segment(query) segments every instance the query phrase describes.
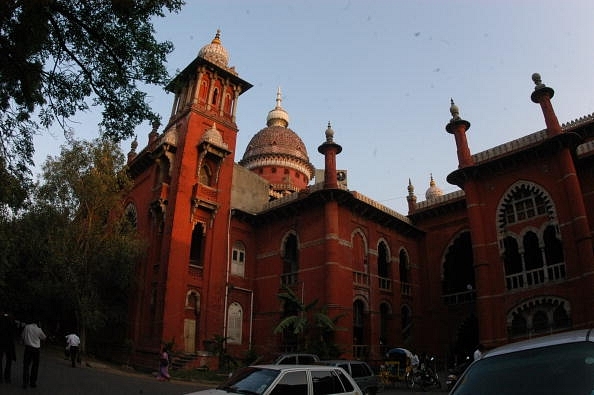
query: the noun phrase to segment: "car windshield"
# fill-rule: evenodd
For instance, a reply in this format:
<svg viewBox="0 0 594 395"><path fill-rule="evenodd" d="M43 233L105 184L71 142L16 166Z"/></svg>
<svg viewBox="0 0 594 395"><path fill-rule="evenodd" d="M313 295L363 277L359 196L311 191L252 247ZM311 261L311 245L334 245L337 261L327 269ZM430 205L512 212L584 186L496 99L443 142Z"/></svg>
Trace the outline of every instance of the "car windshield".
<svg viewBox="0 0 594 395"><path fill-rule="evenodd" d="M267 369L254 367L248 367L237 372L228 380L217 388L230 393L249 394L262 394L269 386L279 374L278 370Z"/></svg>
<svg viewBox="0 0 594 395"><path fill-rule="evenodd" d="M498 395L502 394L511 395L528 395L532 394L545 395L569 394L576 395L589 395L594 394L594 342L581 342L564 344L516 352L482 359L471 366L464 375L451 395Z"/></svg>

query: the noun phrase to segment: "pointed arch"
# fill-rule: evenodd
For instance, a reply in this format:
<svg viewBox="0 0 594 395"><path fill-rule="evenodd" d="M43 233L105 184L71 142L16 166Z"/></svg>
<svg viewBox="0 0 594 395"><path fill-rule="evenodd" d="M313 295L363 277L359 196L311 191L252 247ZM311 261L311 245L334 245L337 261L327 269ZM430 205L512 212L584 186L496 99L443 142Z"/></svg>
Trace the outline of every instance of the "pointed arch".
<svg viewBox="0 0 594 395"><path fill-rule="evenodd" d="M445 304L453 304L466 303L475 299L475 284L474 261L470 230L463 230L454 236L446 249L442 259L442 292Z"/></svg>
<svg viewBox="0 0 594 395"><path fill-rule="evenodd" d="M243 320L243 308L238 302L234 302L229 305L227 315L227 343L232 344L242 344Z"/></svg>
<svg viewBox="0 0 594 395"><path fill-rule="evenodd" d="M392 282L391 277L392 277L391 260L391 255L389 247L387 242L383 238L378 241L377 250L377 270L379 281L379 285L380 289L391 290L392 286L391 287Z"/></svg>
<svg viewBox="0 0 594 395"><path fill-rule="evenodd" d="M547 295L531 298L523 301L508 312L507 317L507 323L508 333L511 338L530 336L564 330L571 328L571 304L567 299L557 296Z"/></svg>
<svg viewBox="0 0 594 395"><path fill-rule="evenodd" d="M401 293L402 295L411 296L411 266L410 257L407 251L404 247L401 247L399 251L398 257L398 266L400 283Z"/></svg>
<svg viewBox="0 0 594 395"><path fill-rule="evenodd" d="M561 280L565 278L565 267L563 249L554 203L544 188L534 183L523 180L515 183L509 188L500 201L497 210L497 222L500 254L504 265L506 286L508 290L540 286L548 282Z"/></svg>

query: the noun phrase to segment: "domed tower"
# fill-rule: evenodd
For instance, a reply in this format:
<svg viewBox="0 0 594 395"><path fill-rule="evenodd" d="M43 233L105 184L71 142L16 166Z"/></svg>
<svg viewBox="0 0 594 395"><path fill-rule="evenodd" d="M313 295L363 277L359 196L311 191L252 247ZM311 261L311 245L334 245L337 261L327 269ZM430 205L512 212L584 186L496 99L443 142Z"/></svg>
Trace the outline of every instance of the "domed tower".
<svg viewBox="0 0 594 395"><path fill-rule="evenodd" d="M310 163L306 148L300 137L288 127L289 123L289 115L281 106L282 99L280 87L277 92L276 107L267 114L267 127L261 130L251 139L239 164L258 174L270 183L270 196L272 200L287 194L299 191L307 187L314 174L314 166Z"/></svg>
<svg viewBox="0 0 594 395"><path fill-rule="evenodd" d="M437 185L431 173L430 178L430 185L425 194L426 200L431 200L443 195L443 191Z"/></svg>

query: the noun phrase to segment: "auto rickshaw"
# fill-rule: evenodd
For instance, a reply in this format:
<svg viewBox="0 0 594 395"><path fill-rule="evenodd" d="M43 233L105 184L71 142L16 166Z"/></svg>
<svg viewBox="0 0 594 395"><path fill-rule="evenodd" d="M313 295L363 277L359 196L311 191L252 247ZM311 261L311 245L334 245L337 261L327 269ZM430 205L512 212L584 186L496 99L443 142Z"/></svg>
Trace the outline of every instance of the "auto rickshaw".
<svg viewBox="0 0 594 395"><path fill-rule="evenodd" d="M412 370L411 359L412 361L413 356L412 352L404 348L393 348L386 353L384 362L380 367L379 376L384 386L393 385L398 382L404 382L408 371Z"/></svg>

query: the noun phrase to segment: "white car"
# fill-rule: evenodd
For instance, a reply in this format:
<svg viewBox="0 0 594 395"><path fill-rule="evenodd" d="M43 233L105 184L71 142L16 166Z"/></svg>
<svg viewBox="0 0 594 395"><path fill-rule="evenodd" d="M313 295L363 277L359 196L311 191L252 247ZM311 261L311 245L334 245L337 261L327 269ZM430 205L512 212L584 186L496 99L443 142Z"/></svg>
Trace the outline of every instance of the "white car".
<svg viewBox="0 0 594 395"><path fill-rule="evenodd" d="M240 369L230 379L216 388L191 393L185 395L213 395L236 394L259 395L325 395L329 394L350 395L362 395L361 391L354 380L341 368L330 366L298 365L257 365Z"/></svg>
<svg viewBox="0 0 594 395"><path fill-rule="evenodd" d="M458 380L449 395L504 395L589 395L594 394L594 329L582 329L546 336L509 344L486 352L482 358L472 363Z"/></svg>

